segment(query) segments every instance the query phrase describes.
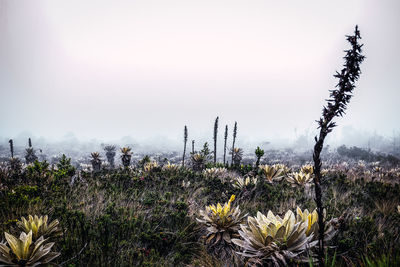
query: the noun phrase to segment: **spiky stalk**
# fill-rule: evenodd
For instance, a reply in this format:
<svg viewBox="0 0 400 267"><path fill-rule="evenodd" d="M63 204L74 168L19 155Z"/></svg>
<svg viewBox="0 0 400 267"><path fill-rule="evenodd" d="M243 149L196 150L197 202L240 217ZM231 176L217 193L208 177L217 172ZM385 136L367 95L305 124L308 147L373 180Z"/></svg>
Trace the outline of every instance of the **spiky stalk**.
<svg viewBox="0 0 400 267"><path fill-rule="evenodd" d="M192 154L196 153L195 152L194 148L195 142L195 140L192 140Z"/></svg>
<svg viewBox="0 0 400 267"><path fill-rule="evenodd" d="M314 179L317 209L318 214L319 236L318 242L319 248L318 256L320 266L324 266L324 230L325 228L323 214L322 194L321 185L321 163L320 154L323 148L324 141L329 132L331 132L336 125L336 123L332 121L336 116L342 116L345 114L345 110L352 96L352 92L355 87L355 83L358 79L361 72L360 69L360 65L365 57L361 54L363 45L358 44L358 39L361 39L357 25L353 36L346 36L347 41L350 42L352 48L348 50L345 50L346 54L344 67L341 71L336 73L334 77L339 79L335 89L330 91L330 99L327 100L328 105L323 107L322 117L317 121L319 126L320 132L318 137L316 136L313 156L314 164Z"/></svg>
<svg viewBox="0 0 400 267"><path fill-rule="evenodd" d="M185 162L186 146L187 144L188 132L186 124L184 127L184 146L183 157L182 166L184 166Z"/></svg>
<svg viewBox="0 0 400 267"><path fill-rule="evenodd" d="M227 124L225 128L224 139L224 156L223 161L225 165L226 163L226 148L228 133L228 126Z"/></svg>
<svg viewBox="0 0 400 267"><path fill-rule="evenodd" d="M217 139L218 127L218 123L219 117L217 116L216 120L215 118L214 129L214 164L216 164L217 147Z"/></svg>
<svg viewBox="0 0 400 267"><path fill-rule="evenodd" d="M14 152L13 141L11 138L9 141L10 146L11 158L15 157L14 156Z"/></svg>
<svg viewBox="0 0 400 267"><path fill-rule="evenodd" d="M29 148L33 147L32 146L31 138L29 138L28 141Z"/></svg>
<svg viewBox="0 0 400 267"><path fill-rule="evenodd" d="M232 151L234 151L235 147L235 143L237 132L237 122L235 121L233 133L233 138ZM234 154L235 153L232 153L231 165L232 164L233 166Z"/></svg>

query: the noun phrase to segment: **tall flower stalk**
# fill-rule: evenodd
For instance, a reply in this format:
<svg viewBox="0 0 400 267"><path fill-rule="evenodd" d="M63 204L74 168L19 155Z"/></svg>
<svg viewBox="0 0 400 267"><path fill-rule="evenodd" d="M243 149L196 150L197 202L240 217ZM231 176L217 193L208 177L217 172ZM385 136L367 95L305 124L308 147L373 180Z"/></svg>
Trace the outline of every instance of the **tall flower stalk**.
<svg viewBox="0 0 400 267"><path fill-rule="evenodd" d="M10 148L11 158L15 157L14 156L14 153L13 140L11 139L9 140Z"/></svg>
<svg viewBox="0 0 400 267"><path fill-rule="evenodd" d="M188 132L186 124L184 127L184 146L183 157L182 166L184 166L185 162L186 146L187 144Z"/></svg>
<svg viewBox="0 0 400 267"><path fill-rule="evenodd" d="M227 124L225 128L224 139L224 156L223 161L225 165L226 163L226 147L227 143L228 131L228 126Z"/></svg>
<svg viewBox="0 0 400 267"><path fill-rule="evenodd" d="M233 152L235 148L235 144L237 133L237 122L235 121L233 133L233 141L232 146L232 150ZM232 153L231 165L232 164L233 166L234 158L234 153Z"/></svg>
<svg viewBox="0 0 400 267"><path fill-rule="evenodd" d="M215 120L214 127L214 137L213 135L214 143L214 164L216 164L217 154L217 142L218 126L218 122L219 118L218 116Z"/></svg>
<svg viewBox="0 0 400 267"><path fill-rule="evenodd" d="M319 232L318 244L319 248L318 256L320 266L324 266L324 233L325 227L323 215L322 193L321 186L321 181L322 177L321 172L321 160L320 155L323 148L324 141L329 132L331 132L336 125L336 123L332 121L336 116L343 116L343 115L352 96L352 92L355 87L355 83L359 78L361 72L360 65L363 61L365 57L361 54L363 45L358 43L358 40L361 39L360 33L356 25L354 35L350 36L346 36L347 41L351 44L351 49L345 50L346 54L344 58L345 60L344 68L333 76L339 79L335 89L330 91L330 97L327 101L327 106L323 107L322 117L317 121L320 129L319 135L315 137L316 144L315 142L313 157L314 163L314 180L318 218Z"/></svg>

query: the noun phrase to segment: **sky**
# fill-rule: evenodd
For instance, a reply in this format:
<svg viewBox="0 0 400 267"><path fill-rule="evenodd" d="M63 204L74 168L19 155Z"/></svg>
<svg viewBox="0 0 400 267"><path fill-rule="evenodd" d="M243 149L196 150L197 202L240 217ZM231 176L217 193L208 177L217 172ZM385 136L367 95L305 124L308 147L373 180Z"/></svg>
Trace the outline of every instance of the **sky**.
<svg viewBox="0 0 400 267"><path fill-rule="evenodd" d="M362 65L362 73L345 116L337 120L338 125L331 137L341 139L349 129L358 133L377 133L390 136L399 129L400 30L400 1L352 0L323 1L215 0L192 1L188 0L99 1L58 0L16 1L0 0L0 137L11 138L24 133L56 139L72 135L82 139L114 140L129 136L137 140L162 139L181 142L184 124L188 126L189 140L207 137L212 138L214 119L219 116L220 134L222 139L224 125L228 125L231 134L234 122L238 122L238 136L244 141L262 141L281 140L315 132L324 101L336 84L333 74L342 67L344 51L348 46L344 36L353 33L355 25L359 24L366 59Z"/></svg>

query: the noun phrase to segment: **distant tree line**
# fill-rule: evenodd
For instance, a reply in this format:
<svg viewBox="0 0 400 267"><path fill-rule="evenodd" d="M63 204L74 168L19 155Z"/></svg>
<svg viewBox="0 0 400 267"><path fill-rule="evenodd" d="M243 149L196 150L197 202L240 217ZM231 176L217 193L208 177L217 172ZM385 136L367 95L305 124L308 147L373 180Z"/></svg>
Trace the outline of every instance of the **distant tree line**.
<svg viewBox="0 0 400 267"><path fill-rule="evenodd" d="M341 146L337 148L337 152L340 156L344 156L352 159L359 160L363 160L369 162L380 161L378 162L384 163L388 163L393 165L398 164L400 164L400 159L390 154L385 155L372 152L370 149L363 149L356 146L350 147L348 148L344 145Z"/></svg>

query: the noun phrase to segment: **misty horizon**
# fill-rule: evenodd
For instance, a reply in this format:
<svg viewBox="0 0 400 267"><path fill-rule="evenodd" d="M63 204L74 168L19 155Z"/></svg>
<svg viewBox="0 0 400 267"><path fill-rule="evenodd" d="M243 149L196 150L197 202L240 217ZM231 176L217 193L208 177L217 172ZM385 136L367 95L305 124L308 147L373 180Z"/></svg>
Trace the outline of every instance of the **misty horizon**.
<svg viewBox="0 0 400 267"><path fill-rule="evenodd" d="M8 140L13 139L14 145L18 154L23 155L28 144L28 139L31 138L33 146L36 150L40 149L45 153L51 151L61 153L64 151L74 151L88 154L97 151L102 153L104 145L115 145L118 147L128 146L132 148L134 153L147 154L145 153L172 152L177 152L179 153L183 151L183 130L182 136L173 138L166 136L151 136L147 138L136 138L132 136L125 136L115 139L106 139L92 138L88 139L80 138L71 132L61 137L53 138L48 138L28 132L24 132L12 137L4 137L0 136L0 147L8 151ZM344 145L350 147L354 146L379 152L391 153L400 147L400 132L394 132L389 136L384 136L377 133L369 132L360 132L353 128L349 127L341 131L339 135L328 136L326 147L333 152L340 146ZM295 132L292 138L281 137L276 137L261 139L256 139L240 134L240 124L236 141L236 146L242 148L246 154L254 154L254 148L259 147L266 150L281 150L290 149L300 153L313 150L315 131L301 132ZM213 141L211 128L208 136L196 136L196 138L192 138L189 128L188 146L191 150L191 141L195 140L195 150L200 151L206 141L211 148ZM223 153L224 134L223 129L219 129L217 144L217 155L220 157ZM227 138L228 144L228 152L230 148L232 140L232 134L230 131Z"/></svg>
<svg viewBox="0 0 400 267"><path fill-rule="evenodd" d="M327 4L311 1L305 4L256 1L252 2L204 1L200 3L185 1L172 1L167 4L158 1L138 2L117 1L112 7L105 1L88 2L72 1L65 2L41 1L32 2L0 1L0 34L3 40L0 45L0 83L1 89L0 110L2 114L0 136L1 140L29 136L54 142L65 140L71 134L81 141L115 142L129 136L134 141L158 146L167 141L165 146L179 150L182 143L184 125L188 126L190 139L199 143L211 142L214 118L220 116L219 138L222 139L224 127L228 125L231 138L233 124L237 120L239 129L238 145L251 146L268 142L283 148L303 136L312 146L322 106L337 82L332 75L343 65L344 50L347 46L344 36L353 32L356 23L360 28L366 59L362 66L362 74L345 117L337 119L338 126L327 139L331 146L343 144L365 146L371 136L382 136L387 139L394 139L400 131L398 116L400 112L398 82L400 75L398 47L400 40L397 28L400 19L397 14L400 4L396 1L343 1Z"/></svg>

